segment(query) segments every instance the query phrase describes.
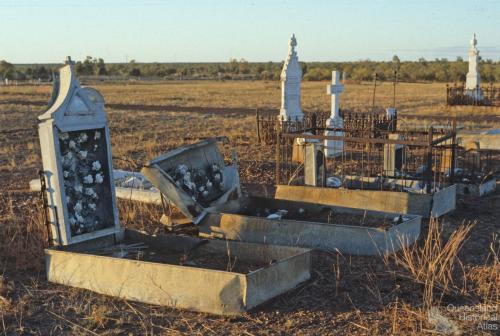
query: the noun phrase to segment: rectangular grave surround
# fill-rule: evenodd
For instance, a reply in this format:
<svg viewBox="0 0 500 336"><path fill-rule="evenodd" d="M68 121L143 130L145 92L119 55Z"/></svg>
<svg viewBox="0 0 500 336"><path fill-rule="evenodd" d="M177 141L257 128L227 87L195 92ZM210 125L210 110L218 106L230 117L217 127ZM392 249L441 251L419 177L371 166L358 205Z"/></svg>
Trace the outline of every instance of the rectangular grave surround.
<svg viewBox="0 0 500 336"><path fill-rule="evenodd" d="M325 206L317 204L250 196L237 201L228 203L216 213L209 214L200 223L200 236L205 237L215 237L257 243L263 243L305 247L356 255L382 255L396 251L415 242L419 237L421 225L421 217L416 215L403 215L392 213L364 210L334 206ZM280 219L268 219L268 214L275 213L279 210L286 210L287 214Z"/></svg>
<svg viewBox="0 0 500 336"><path fill-rule="evenodd" d="M365 190L338 188L331 188L285 185L277 185L275 196L278 199L316 203L331 206L338 206L386 212L394 212L398 213L419 215L425 218L434 217L439 217L454 210L456 206L456 185L452 185L431 194L420 194L408 192L391 191L383 190ZM368 187L368 183L365 183L365 187Z"/></svg>
<svg viewBox="0 0 500 336"><path fill-rule="evenodd" d="M324 205L286 201L270 198L246 197L241 196L236 162L224 168L232 173L225 176L231 176L228 191L207 207L194 200L183 185L177 182L168 171L183 165L203 170L221 156L214 138L198 143L181 147L166 153L150 161L141 171L160 191L188 217L200 226L200 236L213 237L257 243L297 246L327 250L338 250L344 253L367 255L380 255L399 250L402 246L413 243L419 237L421 217L408 214L399 225L389 225L399 213L368 211L337 207L325 207L334 210L335 218L325 218ZM285 217L280 220L270 220L263 215L266 209L275 211L287 209L289 218ZM357 217L359 223L372 222L371 226L353 224L352 217ZM295 213L301 208L306 210L304 215Z"/></svg>
<svg viewBox="0 0 500 336"><path fill-rule="evenodd" d="M47 275L49 281L75 287L88 289L102 294L115 296L130 300L216 314L231 315L242 313L263 303L273 297L293 288L310 278L310 250L298 248L217 240L204 240L196 237L178 236L155 236L132 230L125 230L123 236L115 241L111 236L103 237L61 248L50 248L45 250ZM142 256L120 257L102 254L123 242L145 244L149 247Z"/></svg>

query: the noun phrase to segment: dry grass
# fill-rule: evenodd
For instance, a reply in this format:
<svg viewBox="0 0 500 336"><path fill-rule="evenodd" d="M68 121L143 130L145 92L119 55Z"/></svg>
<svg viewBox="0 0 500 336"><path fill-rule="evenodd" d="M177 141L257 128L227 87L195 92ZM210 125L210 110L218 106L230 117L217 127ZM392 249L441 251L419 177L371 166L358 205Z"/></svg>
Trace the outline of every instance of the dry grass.
<svg viewBox="0 0 500 336"><path fill-rule="evenodd" d="M427 232L427 236L423 239L423 243L405 247L398 253L386 257L386 263L390 268L390 261L394 261L396 266L405 270L405 276L409 276L412 280L423 285L423 308L428 309L434 305L439 304L444 294L451 294L457 295L464 292L464 289L459 288L455 282L457 278L456 268L460 263L458 255L474 225L471 223L459 226L444 242L443 232L438 220L431 218ZM436 291L440 293L439 294L436 302Z"/></svg>
<svg viewBox="0 0 500 336"><path fill-rule="evenodd" d="M125 301L85 291L47 283L43 274L43 250L46 240L45 228L41 219L38 195L27 192L28 181L36 176L40 167L39 146L35 128L36 118L44 109L43 104L50 98L50 86L33 87L0 87L0 101L10 101L0 104L0 277L0 335L30 334L41 335L54 334L99 335L138 334L202 334L255 335L259 334L408 335L436 334L434 327L428 320L427 307L433 304L443 307L450 302L465 304L500 304L499 295L500 272L498 235L492 238L492 232L498 232L500 193L472 204L468 200L460 203L455 214L446 217L441 224L430 223L428 232L419 244L406 249L389 261L381 258L346 256L335 253L317 252L313 254L312 279L298 288L240 317L226 318ZM149 85L96 84L109 104L123 104L106 110L110 121L113 150L113 165L118 168L137 170L147 160L171 148L213 135L228 135L240 159L240 173L244 182L273 184L273 151L252 144L255 139L253 108L279 108L280 89L277 82L172 82ZM399 105L403 113L451 113L444 109L444 84L399 84L398 89ZM122 225L154 233L161 233L165 230L159 223L161 207L120 201L118 205ZM303 105L307 110L329 109L330 99L325 93L326 82L308 82L303 84ZM347 84L342 100L343 107L366 109L370 105L372 88L369 83ZM386 106L392 102L392 88L388 83L377 87L377 105ZM456 108L458 114L499 114L493 110ZM466 334L478 334L475 323L462 323L458 326ZM477 221L476 226L461 226L464 221Z"/></svg>
<svg viewBox="0 0 500 336"><path fill-rule="evenodd" d="M491 242L489 245L489 253L486 264L472 267L468 271L467 276L468 282L467 290L471 290L476 296L481 297L484 304L493 305L498 305L500 301L500 243L496 234L494 234Z"/></svg>

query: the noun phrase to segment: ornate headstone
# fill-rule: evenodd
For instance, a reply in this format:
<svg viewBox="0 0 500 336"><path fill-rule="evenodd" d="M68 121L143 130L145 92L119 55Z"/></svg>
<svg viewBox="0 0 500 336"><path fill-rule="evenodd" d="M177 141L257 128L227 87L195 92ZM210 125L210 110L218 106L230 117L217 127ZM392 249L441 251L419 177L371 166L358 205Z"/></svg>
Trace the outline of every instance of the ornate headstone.
<svg viewBox="0 0 500 336"><path fill-rule="evenodd" d="M331 113L330 117L326 122L326 128L332 128L343 129L343 119L340 113L339 107L340 99L340 93L344 92L344 85L340 83L340 71L332 71L332 84L327 86L327 94L331 94ZM325 140L325 156L328 158L336 157L341 155L343 151L343 140ZM325 131L325 135L330 136L342 136L345 134L341 131Z"/></svg>
<svg viewBox="0 0 500 336"><path fill-rule="evenodd" d="M46 112L39 117L39 132L44 172L47 188L47 196L53 242L57 245L66 245L121 232L115 200L115 193L112 175L112 160L109 130L104 107L104 99L96 89L81 87L75 76L71 60L68 56L67 64L59 70L59 79L55 86L55 94Z"/></svg>
<svg viewBox="0 0 500 336"><path fill-rule="evenodd" d="M480 74L478 64L479 66L479 52L477 48L477 41L475 33L471 41L470 40L469 59L469 68L466 79L466 86L467 94L471 95L477 99L481 99L480 84Z"/></svg>
<svg viewBox="0 0 500 336"><path fill-rule="evenodd" d="M281 85L282 89L280 114L279 116L280 120L302 120L304 115L301 109L301 104L300 100L301 94L301 87L302 72L295 49L297 42L294 34L292 36L289 43L289 48L288 55L285 61L281 74Z"/></svg>

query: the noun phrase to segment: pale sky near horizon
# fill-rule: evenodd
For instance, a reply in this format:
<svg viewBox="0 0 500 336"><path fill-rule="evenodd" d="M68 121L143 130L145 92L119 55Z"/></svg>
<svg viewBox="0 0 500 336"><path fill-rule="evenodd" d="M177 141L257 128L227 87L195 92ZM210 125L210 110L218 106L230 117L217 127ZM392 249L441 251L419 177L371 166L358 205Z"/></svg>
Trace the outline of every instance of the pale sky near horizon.
<svg viewBox="0 0 500 336"><path fill-rule="evenodd" d="M232 58L244 58L249 61L281 61L286 57L289 35L296 33L299 59L305 61L355 61L363 59L390 60L395 53L403 60L416 60L421 57L428 59L466 57L472 33L477 32L481 57L500 61L500 1L454 0L388 1L370 0L291 1L255 0L251 1L225 0L216 1L106 0L0 0L0 58L13 63L61 63L67 54L78 61L88 55L102 58L107 62L124 62L133 59L139 62L224 62Z"/></svg>

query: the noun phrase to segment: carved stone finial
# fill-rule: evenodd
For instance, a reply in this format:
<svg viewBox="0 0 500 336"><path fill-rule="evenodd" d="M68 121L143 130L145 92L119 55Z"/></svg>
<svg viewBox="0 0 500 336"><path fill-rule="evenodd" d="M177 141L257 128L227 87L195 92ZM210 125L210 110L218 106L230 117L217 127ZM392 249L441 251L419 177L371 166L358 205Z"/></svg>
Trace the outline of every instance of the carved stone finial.
<svg viewBox="0 0 500 336"><path fill-rule="evenodd" d="M67 56L65 62L65 64L69 65L73 65L74 63L71 58L71 56Z"/></svg>
<svg viewBox="0 0 500 336"><path fill-rule="evenodd" d="M476 47L477 43L476 35L474 32L473 37L471 41L471 45L474 49Z"/></svg>
<svg viewBox="0 0 500 336"><path fill-rule="evenodd" d="M293 48L298 45L297 44L296 38L294 34L291 35L293 36L291 36L289 44L291 48Z"/></svg>

